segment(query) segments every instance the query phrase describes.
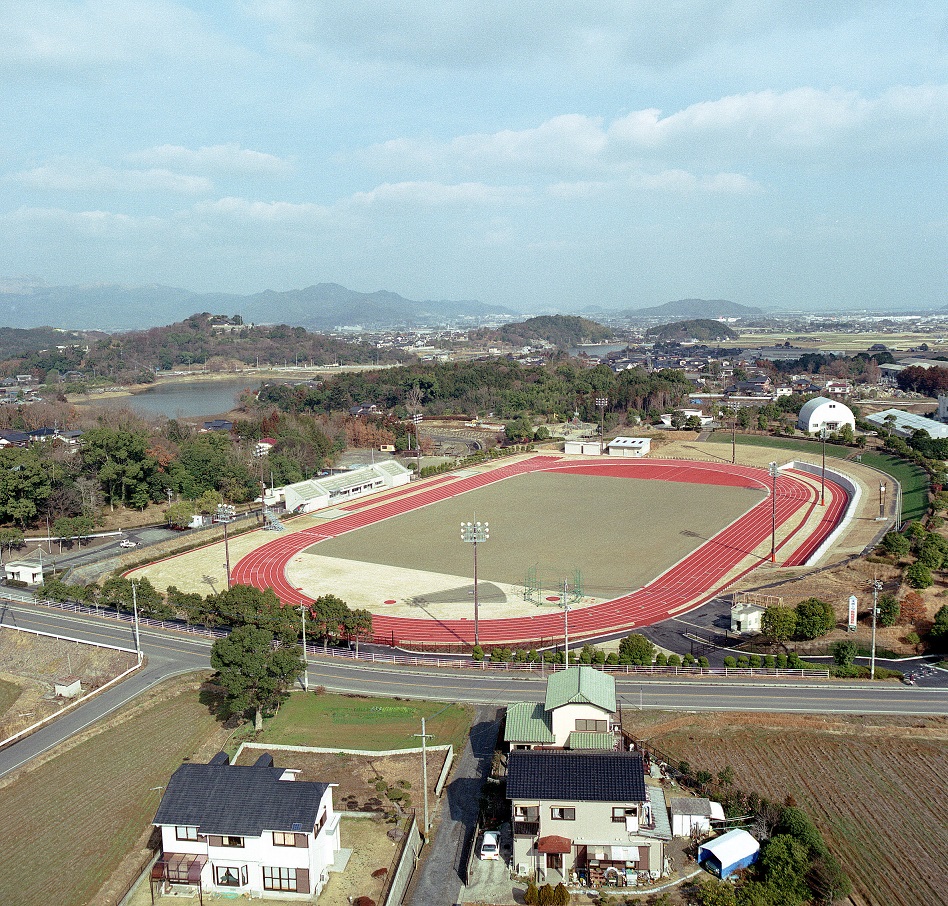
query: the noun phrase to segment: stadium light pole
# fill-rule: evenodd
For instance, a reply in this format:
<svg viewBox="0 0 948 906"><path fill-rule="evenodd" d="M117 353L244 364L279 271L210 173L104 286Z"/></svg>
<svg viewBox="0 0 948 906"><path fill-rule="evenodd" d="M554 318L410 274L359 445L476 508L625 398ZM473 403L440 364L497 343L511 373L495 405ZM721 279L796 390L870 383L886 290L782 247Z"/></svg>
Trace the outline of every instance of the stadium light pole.
<svg viewBox="0 0 948 906"><path fill-rule="evenodd" d="M778 466L776 462L769 463L769 470L772 481L772 541L771 562L776 563L775 544L776 522L776 489L778 470Z"/></svg>
<svg viewBox="0 0 948 906"><path fill-rule="evenodd" d="M880 482L879 491L879 519L885 519L885 501L886 485L884 482Z"/></svg>
<svg viewBox="0 0 948 906"><path fill-rule="evenodd" d="M595 399L595 404L600 410L600 455L603 455L604 449L604 411L609 402L607 397L603 395L597 395Z"/></svg>
<svg viewBox="0 0 948 906"><path fill-rule="evenodd" d="M303 680L303 685L304 691L308 691L308 671L307 650L305 618L306 608L305 603L301 600L300 606L302 629L302 642L304 667Z"/></svg>
<svg viewBox="0 0 948 906"><path fill-rule="evenodd" d="M474 585L474 644L479 646L479 608L477 562L477 544L486 542L489 538L489 522L461 522L461 542L473 544Z"/></svg>
<svg viewBox="0 0 948 906"><path fill-rule="evenodd" d="M822 462L821 477L820 506L825 506L825 481L826 459L826 427L824 424L821 430Z"/></svg>

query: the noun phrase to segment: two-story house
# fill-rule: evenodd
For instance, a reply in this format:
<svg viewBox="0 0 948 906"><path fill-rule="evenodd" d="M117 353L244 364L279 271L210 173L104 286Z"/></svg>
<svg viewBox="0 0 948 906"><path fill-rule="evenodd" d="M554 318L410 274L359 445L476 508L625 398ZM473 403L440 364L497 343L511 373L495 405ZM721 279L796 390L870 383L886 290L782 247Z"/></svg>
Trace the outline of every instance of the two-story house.
<svg viewBox="0 0 948 906"><path fill-rule="evenodd" d="M508 705L504 739L512 749L553 748L586 749L613 749L617 747L616 727L617 723L615 681L611 675L588 666L577 666L553 673L548 679L545 699L543 703L521 702Z"/></svg>
<svg viewBox="0 0 948 906"><path fill-rule="evenodd" d="M192 885L209 892L275 896L317 895L322 889L340 846L339 815L333 811L331 784L295 780L296 772L275 767L272 756L264 753L252 766L231 765L226 754L221 752L207 764L185 763L171 777L153 822L162 833L162 854L152 871L152 883L162 888L168 885Z"/></svg>
<svg viewBox="0 0 948 906"><path fill-rule="evenodd" d="M665 841L672 839L665 798L660 786L646 784L642 754L628 752L516 750L508 755L507 796L511 803L513 822L513 861L518 873L535 873L539 881L556 884L561 880L582 879L591 886L613 883L622 886L635 883L641 874L655 880L665 872Z"/></svg>

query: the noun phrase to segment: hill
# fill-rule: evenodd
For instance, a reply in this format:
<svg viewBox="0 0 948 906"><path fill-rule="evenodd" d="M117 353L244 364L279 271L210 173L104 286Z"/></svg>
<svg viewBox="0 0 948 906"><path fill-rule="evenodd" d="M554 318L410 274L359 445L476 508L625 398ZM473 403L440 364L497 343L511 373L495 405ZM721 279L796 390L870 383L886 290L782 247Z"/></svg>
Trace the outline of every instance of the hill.
<svg viewBox="0 0 948 906"><path fill-rule="evenodd" d="M356 324L368 329L430 326L513 315L506 309L470 300L414 301L386 291L360 293L336 284L321 284L287 292L266 291L251 295L200 293L160 285L126 286L105 284L85 286L49 286L40 282L20 283L0 279L0 325L22 328L40 327L56 319L56 325L73 329L127 330L144 329L183 320L196 311L239 312L248 323L285 324L323 331Z"/></svg>
<svg viewBox="0 0 948 906"><path fill-rule="evenodd" d="M692 319L668 324L646 330L646 340L653 342L663 342L696 340L702 342L726 340L735 340L739 335L725 324L717 321L705 319Z"/></svg>
<svg viewBox="0 0 948 906"><path fill-rule="evenodd" d="M497 341L512 345L533 345L541 340L560 348L567 348L580 344L605 342L614 338L614 331L594 321L582 317L567 315L545 315L528 319L522 322L506 324L494 330L481 330L474 337L478 339Z"/></svg>
<svg viewBox="0 0 948 906"><path fill-rule="evenodd" d="M743 305L725 300L684 299L652 307L637 309L631 309L621 312L621 316L633 319L698 319L751 317L763 314L763 309Z"/></svg>

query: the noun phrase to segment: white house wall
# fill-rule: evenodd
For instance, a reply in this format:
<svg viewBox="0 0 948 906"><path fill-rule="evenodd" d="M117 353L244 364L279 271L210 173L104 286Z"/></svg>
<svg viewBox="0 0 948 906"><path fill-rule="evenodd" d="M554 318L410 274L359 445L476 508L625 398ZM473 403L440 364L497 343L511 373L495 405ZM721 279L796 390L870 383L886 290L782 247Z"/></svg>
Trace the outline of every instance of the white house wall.
<svg viewBox="0 0 948 906"><path fill-rule="evenodd" d="M608 730L610 714L597 706L586 703L570 703L554 709L551 716L551 727L554 738L553 746L564 747L570 734L576 730L576 720L594 720L606 722L606 730Z"/></svg>

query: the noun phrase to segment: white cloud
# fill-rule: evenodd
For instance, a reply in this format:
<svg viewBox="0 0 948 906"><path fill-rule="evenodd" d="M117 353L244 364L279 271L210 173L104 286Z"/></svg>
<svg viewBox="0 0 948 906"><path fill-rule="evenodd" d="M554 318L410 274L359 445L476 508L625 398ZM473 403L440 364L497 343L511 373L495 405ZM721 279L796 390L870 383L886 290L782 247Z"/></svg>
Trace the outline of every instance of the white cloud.
<svg viewBox="0 0 948 906"><path fill-rule="evenodd" d="M99 210L81 211L77 212L56 208L41 208L24 206L9 213L3 219L14 224L20 229L39 229L45 237L50 232L57 234L65 232L80 236L105 239L125 240L161 227L164 221L156 217L136 218L125 214Z"/></svg>
<svg viewBox="0 0 948 906"><path fill-rule="evenodd" d="M79 192L123 192L127 193L159 191L187 194L203 194L213 189L213 183L204 177L177 173L164 169L154 168L145 170L133 169L119 169L88 161L74 161L62 160L13 174L7 178L31 188L52 191Z"/></svg>
<svg viewBox="0 0 948 906"><path fill-rule="evenodd" d="M231 220L237 222L251 222L277 224L298 224L324 218L328 214L329 209L313 203L271 202L255 201L238 197L225 197L215 201L200 203L193 207L192 212L199 217L209 216Z"/></svg>
<svg viewBox="0 0 948 906"><path fill-rule="evenodd" d="M203 19L187 7L169 0L36 0L24 3L15 1L3 3L3 22L0 28L0 66L56 68L135 63L153 59L188 58L197 53L200 59L224 54L231 56L235 51L208 28Z"/></svg>
<svg viewBox="0 0 948 906"><path fill-rule="evenodd" d="M508 176L525 173L619 177L642 171L641 159L657 157L671 170L684 161L726 162L741 169L757 161L817 152L824 163L828 148L841 155L864 154L864 150L898 146L902 151L917 152L919 143L942 144L948 136L948 85L893 88L874 99L841 90L823 91L808 87L783 92L767 91L746 93L698 103L666 116L657 108L638 109L605 125L601 118L573 114L554 117L534 128L462 135L447 141L402 138L371 146L360 153L361 160L377 168L414 173L477 174L502 171ZM718 180L719 185L736 185L733 180Z"/></svg>
<svg viewBox="0 0 948 906"><path fill-rule="evenodd" d="M872 0L826 0L807 4L805 10L790 0L676 0L601 0L597 3L565 2L552 7L541 0L519 0L515 3L485 3L475 0L313 0L252 0L246 7L276 28L285 44L297 52L352 56L395 64L453 69L555 62L558 68L621 65L667 66L699 55L712 45L750 40L776 31L829 28L858 15Z"/></svg>
<svg viewBox="0 0 948 906"><path fill-rule="evenodd" d="M382 203L406 204L425 207L436 207L456 205L492 205L513 203L525 197L530 191L523 187L492 186L481 183L463 183L450 185L433 182L415 182L385 183L369 191L356 193L350 198L353 203L367 206Z"/></svg>
<svg viewBox="0 0 948 906"><path fill-rule="evenodd" d="M276 176L285 176L293 172L293 165L288 161L271 154L241 147L236 142L190 149L182 146L167 144L143 150L129 155L130 160L154 166L204 173Z"/></svg>

